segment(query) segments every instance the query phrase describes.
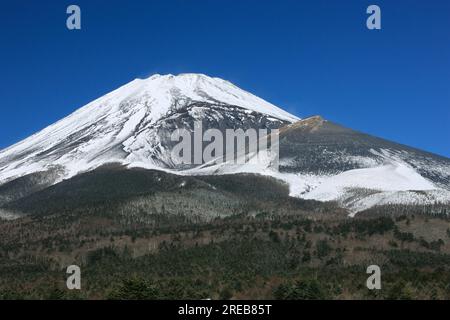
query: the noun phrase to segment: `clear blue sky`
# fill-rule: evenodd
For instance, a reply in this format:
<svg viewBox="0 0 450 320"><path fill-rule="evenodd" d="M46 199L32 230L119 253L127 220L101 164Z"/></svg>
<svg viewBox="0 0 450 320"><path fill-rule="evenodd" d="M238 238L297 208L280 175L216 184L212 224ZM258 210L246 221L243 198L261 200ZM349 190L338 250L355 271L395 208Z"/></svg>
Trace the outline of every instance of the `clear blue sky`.
<svg viewBox="0 0 450 320"><path fill-rule="evenodd" d="M92 100L137 77L146 77L154 73L169 73L198 72L223 78L301 117L319 114L328 119L355 129L450 157L450 0L397 0L383 1L339 0L319 1L220 0L82 1L49 1L24 0L3 2L0 8L0 102L0 149L26 137L52 123ZM366 7L371 4L378 4L382 11L382 31L370 31L365 27ZM82 9L82 31L66 30L66 7L77 3Z"/></svg>

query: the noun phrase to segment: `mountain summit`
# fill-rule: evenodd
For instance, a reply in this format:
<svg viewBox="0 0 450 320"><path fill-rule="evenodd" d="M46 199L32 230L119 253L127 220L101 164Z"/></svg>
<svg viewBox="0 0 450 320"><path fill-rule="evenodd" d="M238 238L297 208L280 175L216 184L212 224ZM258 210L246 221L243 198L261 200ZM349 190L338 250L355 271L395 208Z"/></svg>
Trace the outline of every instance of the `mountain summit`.
<svg viewBox="0 0 450 320"><path fill-rule="evenodd" d="M273 177L287 183L291 197L335 202L353 214L373 207L396 204L407 205L450 205L450 159L429 153L349 129L317 116L301 119L239 88L227 81L200 74L181 74L177 75L154 75L146 79L137 79L90 103L63 119L22 141L0 152L0 205L16 200L85 172L91 171L106 164L117 163L130 167L161 170L183 175L218 175L252 173ZM186 168L170 155L174 144L169 137L175 129L187 129L192 131L197 121L202 121L203 129L279 129L279 171L274 169L270 163L257 166L213 164L205 164Z"/></svg>

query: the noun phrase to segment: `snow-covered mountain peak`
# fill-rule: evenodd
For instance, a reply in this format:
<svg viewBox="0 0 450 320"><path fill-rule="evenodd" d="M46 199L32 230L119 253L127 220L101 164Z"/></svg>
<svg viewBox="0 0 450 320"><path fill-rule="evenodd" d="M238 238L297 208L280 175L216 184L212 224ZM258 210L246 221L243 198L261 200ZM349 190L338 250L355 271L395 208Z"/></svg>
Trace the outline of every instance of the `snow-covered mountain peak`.
<svg viewBox="0 0 450 320"><path fill-rule="evenodd" d="M297 121L297 117L250 93L241 89L227 81L202 74L185 73L178 75L161 75L157 74L145 79L136 79L84 106L65 118L22 141L6 149L0 151L0 184L6 180L39 171L45 171L51 166L59 166L64 168L67 177L92 168L107 162L121 162L129 164L137 162L150 165L167 161L166 150L161 150L160 134L159 130L165 117L172 116L180 117L183 110L189 109L190 120L208 117L218 119L225 114L232 122L235 116L255 122L253 125L258 125L255 121L289 123ZM237 106L241 113L236 115Z"/></svg>
<svg viewBox="0 0 450 320"><path fill-rule="evenodd" d="M137 79L122 88L129 90L128 99L138 99L143 97L151 100L153 99L159 102L158 114L166 112L168 108L180 101L189 101L226 104L238 106L247 109L272 116L289 122L293 122L299 120L299 118L252 94L239 88L228 81L218 78L214 78L203 74L189 73L184 73L175 76L171 74L163 75L157 74L153 75L146 79ZM119 95L124 95L122 90Z"/></svg>

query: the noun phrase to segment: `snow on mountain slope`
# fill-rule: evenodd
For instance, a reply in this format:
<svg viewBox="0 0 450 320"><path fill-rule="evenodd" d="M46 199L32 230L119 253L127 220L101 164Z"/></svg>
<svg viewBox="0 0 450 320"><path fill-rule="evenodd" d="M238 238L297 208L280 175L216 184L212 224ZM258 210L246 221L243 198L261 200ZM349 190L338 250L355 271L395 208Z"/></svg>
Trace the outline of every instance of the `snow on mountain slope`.
<svg viewBox="0 0 450 320"><path fill-rule="evenodd" d="M299 196L306 199L313 199L323 201L336 201L349 210L352 216L359 212L375 206L394 204L412 204L423 205L440 203L443 204L450 204L450 191L438 187L433 183L420 175L411 167L405 163L399 162L393 162L378 167L348 170L336 175L325 178L316 188Z"/></svg>
<svg viewBox="0 0 450 320"><path fill-rule="evenodd" d="M218 78L213 78L200 74L182 74L177 76L169 75L154 75L146 79L137 79L86 105L65 118L22 141L6 149L0 151L0 183L31 173L56 168L65 172L60 178L73 176L80 172L91 169L108 162L133 163L139 162L148 167L160 167L162 162L158 158L168 161L159 136L156 131L165 117L176 114L180 110L196 103L202 103L200 108L191 108L190 112L197 110L200 119L213 108L222 108L221 112L226 114L228 106L234 113L237 109L243 117L254 117L259 114L258 122L264 114L267 122L291 123L298 120L298 118L271 104L235 86L229 82Z"/></svg>
<svg viewBox="0 0 450 320"><path fill-rule="evenodd" d="M346 171L330 177L324 180L318 187L304 195L303 198L318 199L325 201L330 201L335 200L344 192L346 188L361 188L377 190L392 191L419 190L431 190L436 188L432 183L421 176L411 168L404 164L400 163L393 163L372 168L356 169Z"/></svg>
<svg viewBox="0 0 450 320"><path fill-rule="evenodd" d="M8 220L12 220L16 219L20 217L20 215L13 213L7 211L0 208L0 219Z"/></svg>

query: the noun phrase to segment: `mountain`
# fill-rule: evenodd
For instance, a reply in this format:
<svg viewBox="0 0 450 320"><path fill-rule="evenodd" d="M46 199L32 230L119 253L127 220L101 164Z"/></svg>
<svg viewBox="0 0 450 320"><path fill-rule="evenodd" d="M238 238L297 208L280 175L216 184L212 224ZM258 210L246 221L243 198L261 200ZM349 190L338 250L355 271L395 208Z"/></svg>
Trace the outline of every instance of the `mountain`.
<svg viewBox="0 0 450 320"><path fill-rule="evenodd" d="M145 80L137 79L102 97L86 105L67 117L24 140L0 152L0 182L39 171L57 168L63 169L61 176L70 177L82 171L90 170L107 162L134 163L141 163L148 167L171 166L169 156L162 151L165 131L182 125L187 117L191 121L202 119L210 121L212 126L229 121L241 126L278 127L282 124L297 121L296 117L257 97L240 89L228 82L217 78L212 78L199 74L183 74L178 76L168 75L155 75Z"/></svg>
<svg viewBox="0 0 450 320"><path fill-rule="evenodd" d="M394 204L421 204L425 205L450 204L450 159L351 130L317 116L301 120L297 117L235 86L228 81L199 74L182 74L177 76L171 75L154 75L147 79L137 79L90 103L63 119L22 141L0 152L0 205L5 206L27 198L58 184L105 165L113 163L125 166L165 171L179 175L204 176L251 173L274 177L286 183L292 197L336 202L353 214L375 206ZM270 161L256 165L237 165L209 163L187 166L171 156L173 145L169 133L177 129L187 129L192 131L196 121L201 121L204 129L280 129L279 142L279 171L275 169ZM8 211L4 216L14 215Z"/></svg>

